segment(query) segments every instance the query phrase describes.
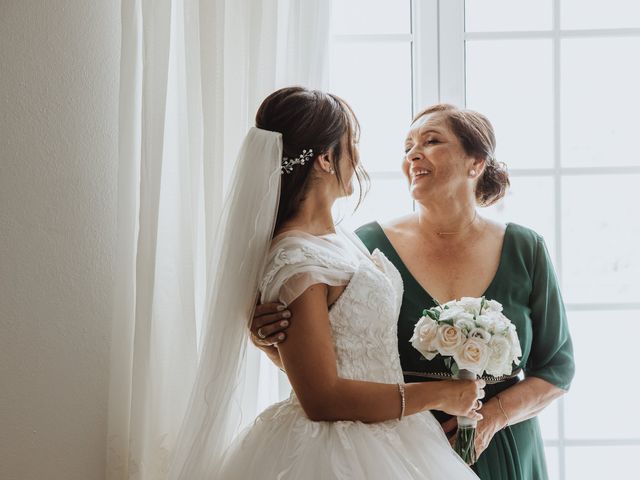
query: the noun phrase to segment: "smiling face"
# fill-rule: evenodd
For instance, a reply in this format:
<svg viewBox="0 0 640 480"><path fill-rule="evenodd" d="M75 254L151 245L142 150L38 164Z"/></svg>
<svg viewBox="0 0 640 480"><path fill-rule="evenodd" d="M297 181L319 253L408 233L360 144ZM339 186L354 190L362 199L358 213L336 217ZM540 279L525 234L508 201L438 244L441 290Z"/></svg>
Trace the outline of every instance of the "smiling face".
<svg viewBox="0 0 640 480"><path fill-rule="evenodd" d="M405 142L405 156L402 166L403 171L409 183L411 195L416 201L428 203L437 199L451 198L461 195L467 195L475 189L475 179L469 176L469 172L474 168L478 171L477 160L466 154L461 142L452 130L446 117L443 113L437 112L420 117L412 124Z"/></svg>

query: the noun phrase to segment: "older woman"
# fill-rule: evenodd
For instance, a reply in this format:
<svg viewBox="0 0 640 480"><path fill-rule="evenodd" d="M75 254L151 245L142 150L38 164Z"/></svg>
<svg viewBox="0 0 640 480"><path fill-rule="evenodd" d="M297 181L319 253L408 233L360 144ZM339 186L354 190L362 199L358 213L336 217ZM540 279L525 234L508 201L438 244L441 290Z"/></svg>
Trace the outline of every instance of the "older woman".
<svg viewBox="0 0 640 480"><path fill-rule="evenodd" d="M381 225L375 221L355 231L370 250L380 249L401 273L404 284L404 297L397 330L402 368L407 382L439 380L449 372L440 356L428 362L408 343L415 324L423 309L465 296L493 299L503 304L505 314L516 325L523 353L520 365L510 375L499 378L487 377L486 396L481 412L484 418L478 423L476 445L478 460L473 468L482 479L547 479L547 474L543 443L536 415L553 401L567 391L574 374L573 350L564 307L557 280L543 238L531 229L512 223L504 225L478 215L477 207L491 205L503 196L510 183L505 168L494 159L495 138L491 123L481 114L447 105L435 105L416 115L407 136L402 168L417 207L415 213ZM278 364L276 344L286 339L285 329L291 319L282 323L287 311L277 312L274 304L259 306L252 328L255 342ZM434 412L448 434L455 435L456 420L441 412Z"/></svg>

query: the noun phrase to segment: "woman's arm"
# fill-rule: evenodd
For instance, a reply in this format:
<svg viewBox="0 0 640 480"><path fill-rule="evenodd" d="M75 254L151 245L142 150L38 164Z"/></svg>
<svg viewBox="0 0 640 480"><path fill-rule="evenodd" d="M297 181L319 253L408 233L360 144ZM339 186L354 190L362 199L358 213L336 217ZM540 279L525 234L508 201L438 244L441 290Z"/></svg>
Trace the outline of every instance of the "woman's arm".
<svg viewBox="0 0 640 480"><path fill-rule="evenodd" d="M507 416L509 426L533 418L556 399L567 392L540 378L534 377L529 377L497 395L501 399L494 397L483 406L482 411L486 421L495 422L498 431L507 425Z"/></svg>
<svg viewBox="0 0 640 480"><path fill-rule="evenodd" d="M553 266L543 239L539 236L536 240L536 249L534 262L532 266L532 289L529 300L533 335L529 357L525 368L525 379L499 394L500 404L496 397L487 402L487 410L483 409L485 420L504 418L495 422L505 423L508 416L510 424L518 423L535 416L554 400L566 393L574 374L573 349L564 305Z"/></svg>
<svg viewBox="0 0 640 480"><path fill-rule="evenodd" d="M398 418L401 410L401 397L397 385L344 379L338 376L334 345L328 315L327 299L328 287L322 284L317 284L310 287L289 306L292 316L297 320L288 327L288 341L277 345L283 365L292 386L305 412L310 419L317 421L357 420L365 422L376 422ZM449 381L413 383L405 386L405 416L429 409L438 409L454 415L465 415L476 418L482 417L472 409L477 399L484 397L483 380L469 381Z"/></svg>
<svg viewBox="0 0 640 480"><path fill-rule="evenodd" d="M575 371L572 344L564 305L555 273L546 245L541 237L536 237L535 255L531 270L532 274L532 288L529 300L533 334L528 361L524 367L525 379L491 399L481 410L485 418L479 425L476 445L478 453L486 448L493 435L507 424L507 416L509 424L518 423L533 417L568 390Z"/></svg>
<svg viewBox="0 0 640 480"><path fill-rule="evenodd" d="M478 456L485 450L496 433L506 427L523 421L532 418L537 415L553 401L563 395L565 391L540 378L529 377L502 392L488 401L480 410L484 417L478 424L475 444L476 452Z"/></svg>
<svg viewBox="0 0 640 480"><path fill-rule="evenodd" d="M556 399L563 395L566 391L559 388L542 379L534 377L529 377L500 393L484 403L480 411L484 418L477 424L475 446L478 457L485 450L496 433L506 427L534 417ZM455 417L443 424L443 428L447 433L455 429L457 422ZM455 435L449 439L453 446Z"/></svg>

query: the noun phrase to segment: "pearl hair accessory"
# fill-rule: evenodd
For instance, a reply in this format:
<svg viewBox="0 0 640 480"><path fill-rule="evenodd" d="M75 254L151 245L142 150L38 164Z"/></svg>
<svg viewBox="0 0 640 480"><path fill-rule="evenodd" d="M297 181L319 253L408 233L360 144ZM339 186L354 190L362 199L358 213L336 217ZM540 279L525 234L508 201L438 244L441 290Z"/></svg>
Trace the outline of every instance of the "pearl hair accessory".
<svg viewBox="0 0 640 480"><path fill-rule="evenodd" d="M304 165L307 161L311 159L313 155L313 149L304 149L300 155L295 158L283 157L281 164L281 174L287 174L292 172L295 165Z"/></svg>

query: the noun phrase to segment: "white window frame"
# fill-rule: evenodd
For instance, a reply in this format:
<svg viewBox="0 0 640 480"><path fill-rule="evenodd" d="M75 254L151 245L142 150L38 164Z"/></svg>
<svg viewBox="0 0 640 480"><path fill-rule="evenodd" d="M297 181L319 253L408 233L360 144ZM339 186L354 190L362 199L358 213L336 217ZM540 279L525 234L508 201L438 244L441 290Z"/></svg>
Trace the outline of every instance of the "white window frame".
<svg viewBox="0 0 640 480"><path fill-rule="evenodd" d="M466 40L489 39L519 39L546 38L552 41L552 56L554 135L553 145L554 167L538 169L510 169L511 177L545 177L553 179L555 202L554 249L552 253L558 277L561 283L563 278L562 245L562 178L579 175L603 175L640 174L640 166L630 167L563 167L561 163L561 131L560 90L561 68L561 40L567 38L584 38L629 36L640 37L640 29L619 28L614 29L566 30L560 29L560 0L553 0L553 21L551 30L506 32L465 32L465 0L409 0L411 7L411 30L409 34L333 35L332 42L343 42L410 41L412 53L412 110L413 115L426 106L443 102L466 106L465 44ZM565 402L562 397L558 401L558 440L545 440L545 447L557 449L559 466L558 475L561 480L566 479L566 448L577 446L640 446L640 438L630 439L572 439L565 436ZM615 303L567 303L567 312L596 311L639 310L640 302ZM398 171L379 171L370 173L373 180L399 178L402 174Z"/></svg>
<svg viewBox="0 0 640 480"><path fill-rule="evenodd" d="M365 43L388 42L399 42L412 44L414 36L412 32L404 34L392 34L388 33L378 34L331 34L331 49L341 44L347 44L352 42ZM387 171L379 170L367 171L368 175L372 181L403 178L403 174L398 170L389 170ZM415 81L412 76L412 100L413 96ZM412 101L412 113L415 107L414 101ZM343 0L329 0L333 2L345 1ZM412 64L413 62L413 47L412 49Z"/></svg>
<svg viewBox="0 0 640 480"><path fill-rule="evenodd" d="M557 274L561 283L563 275L562 250L562 179L569 176L582 175L603 175L640 174L640 166L626 167L563 167L561 163L561 131L560 90L561 68L561 40L565 38L581 38L629 36L640 37L640 29L620 28L614 29L566 30L560 28L560 0L553 0L553 28L547 31L493 32L465 32L465 0L412 0L412 15L414 86L414 110L433 103L444 102L466 106L465 41L480 39L517 39L546 38L552 40L553 50L552 73L553 77L554 153L554 167L542 169L509 169L512 177L544 176L554 178L555 249L553 253ZM558 440L545 440L545 447L557 449L559 466L558 476L562 480L566 479L566 447L583 446L640 446L640 438L624 439L568 439L565 430L565 401L561 397L558 401ZM631 310L640 309L639 302L615 303L596 302L592 303L566 303L566 311L600 311ZM435 65L438 72L433 71Z"/></svg>

